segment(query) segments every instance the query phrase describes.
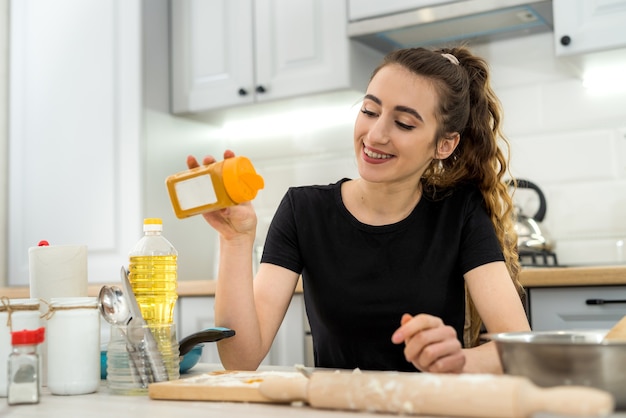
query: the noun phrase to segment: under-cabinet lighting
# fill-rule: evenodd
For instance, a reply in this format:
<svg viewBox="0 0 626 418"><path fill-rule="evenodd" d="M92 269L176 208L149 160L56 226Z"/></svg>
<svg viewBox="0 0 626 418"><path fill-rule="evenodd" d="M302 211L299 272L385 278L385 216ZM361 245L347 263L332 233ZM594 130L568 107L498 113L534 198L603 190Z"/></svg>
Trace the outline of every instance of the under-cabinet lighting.
<svg viewBox="0 0 626 418"><path fill-rule="evenodd" d="M339 125L348 124L353 124L359 107L358 105L342 105L340 106L328 106L281 111L261 116L229 120L223 123L221 133L222 137L228 139L266 137L290 135L295 135Z"/></svg>
<svg viewBox="0 0 626 418"><path fill-rule="evenodd" d="M605 67L600 67L592 68L586 71L583 76L583 85L591 94L598 95L606 95L626 92L626 79L624 75L626 72L626 66L609 66Z"/></svg>

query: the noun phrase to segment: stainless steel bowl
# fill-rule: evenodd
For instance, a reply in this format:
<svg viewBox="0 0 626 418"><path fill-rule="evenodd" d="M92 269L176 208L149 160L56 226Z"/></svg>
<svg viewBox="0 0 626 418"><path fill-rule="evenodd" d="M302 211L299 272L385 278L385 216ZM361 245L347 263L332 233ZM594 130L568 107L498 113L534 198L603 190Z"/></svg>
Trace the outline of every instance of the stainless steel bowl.
<svg viewBox="0 0 626 418"><path fill-rule="evenodd" d="M495 341L504 372L508 374L527 377L538 386L545 387L564 385L581 385L606 390L614 396L617 409L626 410L626 342L603 342L603 337L609 330L570 330L566 331L544 331L490 334L488 338Z"/></svg>

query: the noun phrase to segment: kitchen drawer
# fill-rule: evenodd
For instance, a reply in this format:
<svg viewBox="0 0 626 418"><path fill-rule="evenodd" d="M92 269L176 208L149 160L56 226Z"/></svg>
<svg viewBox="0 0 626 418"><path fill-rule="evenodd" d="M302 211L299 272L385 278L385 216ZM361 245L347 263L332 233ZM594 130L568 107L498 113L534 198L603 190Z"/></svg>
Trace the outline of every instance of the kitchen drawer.
<svg viewBox="0 0 626 418"><path fill-rule="evenodd" d="M538 331L569 329L609 329L626 314L626 286L589 286L587 287L572 287L532 288L528 289L531 325L533 330ZM588 304L589 299L605 303L593 304Z"/></svg>

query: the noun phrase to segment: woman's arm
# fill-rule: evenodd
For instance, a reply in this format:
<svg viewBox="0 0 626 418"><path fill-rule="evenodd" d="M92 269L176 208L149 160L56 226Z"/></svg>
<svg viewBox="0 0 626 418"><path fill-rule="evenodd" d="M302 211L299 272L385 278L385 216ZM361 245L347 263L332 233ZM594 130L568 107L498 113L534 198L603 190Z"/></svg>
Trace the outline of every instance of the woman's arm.
<svg viewBox="0 0 626 418"><path fill-rule="evenodd" d="M252 257L243 261L240 256L244 251L231 248L227 245L221 247L220 264L216 289L215 312L216 325L230 328L236 330L236 335L232 338L221 340L217 345L221 361L225 369L236 370L256 370L269 351L291 301L298 278L297 274L285 268L265 263L260 264L256 277L252 281L251 264Z"/></svg>
<svg viewBox="0 0 626 418"><path fill-rule="evenodd" d="M262 263L254 280L252 270L252 254L256 234L257 218L251 203L247 202L215 211L204 213L203 217L219 234L220 255L215 298L215 324L235 330L235 336L217 343L221 361L225 369L255 370L267 354L283 319L292 297L298 278L297 274L284 268ZM194 156L189 156L186 163L190 169L199 165ZM212 163L216 160L210 155L202 160L204 166ZM235 155L232 151L227 150L224 154L224 158L230 158Z"/></svg>
<svg viewBox="0 0 626 418"><path fill-rule="evenodd" d="M468 272L465 277L469 292L488 332L492 333L526 331L531 329L519 295L514 286L504 262L494 262L476 268ZM478 372L501 373L502 370L494 343L490 342L477 347L464 350L467 358L463 372Z"/></svg>
<svg viewBox="0 0 626 418"><path fill-rule="evenodd" d="M432 315L422 314L413 317L405 313L401 320L401 325L392 336L392 342L405 344L405 357L420 370L438 373L502 373L500 362L493 341L474 348L462 349L454 328L443 323L441 319ZM529 331L530 327L523 306L506 268L504 262L493 262L478 267L465 274L466 283L475 305L489 333L520 331Z"/></svg>

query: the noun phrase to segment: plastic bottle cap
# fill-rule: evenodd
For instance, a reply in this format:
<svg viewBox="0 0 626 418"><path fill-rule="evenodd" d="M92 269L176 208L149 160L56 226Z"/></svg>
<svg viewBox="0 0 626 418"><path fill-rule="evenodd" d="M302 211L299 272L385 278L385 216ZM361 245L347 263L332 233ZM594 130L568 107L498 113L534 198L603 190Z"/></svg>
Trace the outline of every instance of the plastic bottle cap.
<svg viewBox="0 0 626 418"><path fill-rule="evenodd" d="M25 329L21 331L11 332L12 339L12 345L28 345L39 344L44 341L45 327L41 327L35 330L29 330Z"/></svg>
<svg viewBox="0 0 626 418"><path fill-rule="evenodd" d="M264 187L264 181L262 177L256 173L254 167L248 158L241 156L233 158L228 158L224 160L222 171L224 184L226 190L230 198L236 203L240 203L254 199L258 191Z"/></svg>
<svg viewBox="0 0 626 418"><path fill-rule="evenodd" d="M144 232L149 231L162 231L163 226L162 223L162 219L160 218L145 218L144 221L143 226L143 230Z"/></svg>

